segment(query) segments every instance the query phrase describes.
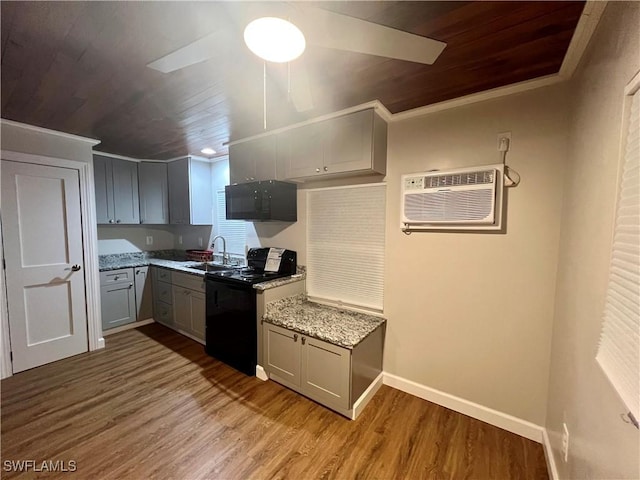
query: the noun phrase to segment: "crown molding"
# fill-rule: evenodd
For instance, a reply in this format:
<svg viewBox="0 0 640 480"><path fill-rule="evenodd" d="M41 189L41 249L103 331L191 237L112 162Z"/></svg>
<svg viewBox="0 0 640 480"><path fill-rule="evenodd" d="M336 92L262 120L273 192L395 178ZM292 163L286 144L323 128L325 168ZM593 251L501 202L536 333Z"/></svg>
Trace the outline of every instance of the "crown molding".
<svg viewBox="0 0 640 480"><path fill-rule="evenodd" d="M91 145L96 145L100 143L100 140L80 136L58 131L14 121L2 118L0 118L0 125L4 125L21 128L38 133L43 133L56 136L67 139L87 143Z"/></svg>

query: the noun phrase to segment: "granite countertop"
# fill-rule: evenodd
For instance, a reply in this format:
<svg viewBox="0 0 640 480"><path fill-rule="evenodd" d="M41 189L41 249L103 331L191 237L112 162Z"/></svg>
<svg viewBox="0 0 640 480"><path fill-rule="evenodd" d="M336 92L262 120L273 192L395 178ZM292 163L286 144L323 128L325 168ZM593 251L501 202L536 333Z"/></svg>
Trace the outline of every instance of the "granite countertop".
<svg viewBox="0 0 640 480"><path fill-rule="evenodd" d="M351 349L363 340L380 326L387 322L385 318L323 305L308 301L305 294L300 294L295 296L289 297L267 303L263 320L274 325L280 326L336 345Z"/></svg>
<svg viewBox="0 0 640 480"><path fill-rule="evenodd" d="M125 268L132 268L150 265L169 269L180 272L204 277L205 271L190 267L203 263L199 261L186 260L184 252L172 250L163 250L165 251L139 252L118 254L104 255L99 255L99 269L101 272L115 270ZM304 280L305 276L305 267L298 266L296 275L295 275L253 285L253 288L257 290L266 290L299 281Z"/></svg>

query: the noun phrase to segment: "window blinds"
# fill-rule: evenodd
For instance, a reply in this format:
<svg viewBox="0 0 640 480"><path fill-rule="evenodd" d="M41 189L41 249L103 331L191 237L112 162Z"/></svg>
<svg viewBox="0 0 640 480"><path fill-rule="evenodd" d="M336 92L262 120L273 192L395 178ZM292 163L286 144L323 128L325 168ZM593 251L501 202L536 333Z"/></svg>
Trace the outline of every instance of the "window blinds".
<svg viewBox="0 0 640 480"><path fill-rule="evenodd" d="M226 214L225 190L216 191L216 234L225 237L227 253L245 255L246 235L246 222L241 220L226 220ZM222 253L222 242L216 242L216 253Z"/></svg>
<svg viewBox="0 0 640 480"><path fill-rule="evenodd" d="M639 353L640 347L640 92L633 94L626 145L623 171L617 207L609 277L600 342L597 356L597 360L629 410L636 419L640 418L640 357Z"/></svg>
<svg viewBox="0 0 640 480"><path fill-rule="evenodd" d="M308 192L307 203L307 290L311 297L379 311L383 308L386 185L382 184L312 190Z"/></svg>

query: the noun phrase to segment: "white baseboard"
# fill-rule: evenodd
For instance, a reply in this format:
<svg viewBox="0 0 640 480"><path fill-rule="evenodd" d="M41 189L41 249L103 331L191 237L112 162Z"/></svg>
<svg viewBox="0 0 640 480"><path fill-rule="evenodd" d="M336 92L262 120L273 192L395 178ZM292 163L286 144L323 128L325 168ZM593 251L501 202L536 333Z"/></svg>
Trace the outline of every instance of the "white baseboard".
<svg viewBox="0 0 640 480"><path fill-rule="evenodd" d="M550 441L547 430L543 428L543 447L546 461L551 480L559 480L559 476L552 447L551 446Z"/></svg>
<svg viewBox="0 0 640 480"><path fill-rule="evenodd" d="M149 318L144 320L138 321L110 329L103 331L103 337L106 336L136 328L156 322L153 318ZM103 341L103 348L104 346L104 339Z"/></svg>
<svg viewBox="0 0 640 480"><path fill-rule="evenodd" d="M380 388L383 384L383 373L381 372L376 378L356 401L353 406L352 410L351 419L355 420L362 411Z"/></svg>
<svg viewBox="0 0 640 480"><path fill-rule="evenodd" d="M398 376L384 372L383 380L384 384L418 397L503 429L539 443L543 442L543 427L510 415L426 386Z"/></svg>
<svg viewBox="0 0 640 480"><path fill-rule="evenodd" d="M266 372L262 366L257 364L256 368L256 372L255 376L259 379L263 381L265 381L269 380L269 378Z"/></svg>

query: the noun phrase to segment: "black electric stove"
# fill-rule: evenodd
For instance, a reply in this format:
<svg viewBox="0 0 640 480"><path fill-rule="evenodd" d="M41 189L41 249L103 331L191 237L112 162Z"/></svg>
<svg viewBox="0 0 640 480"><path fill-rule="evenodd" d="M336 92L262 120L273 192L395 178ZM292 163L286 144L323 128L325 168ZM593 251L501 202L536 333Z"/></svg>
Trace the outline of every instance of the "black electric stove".
<svg viewBox="0 0 640 480"><path fill-rule="evenodd" d="M206 293L206 353L248 375L254 376L257 363L257 316L255 284L296 274L296 251L284 250L281 255L277 271L265 271L268 267L269 248L250 249L247 255L247 268L240 268L210 272L205 275Z"/></svg>

